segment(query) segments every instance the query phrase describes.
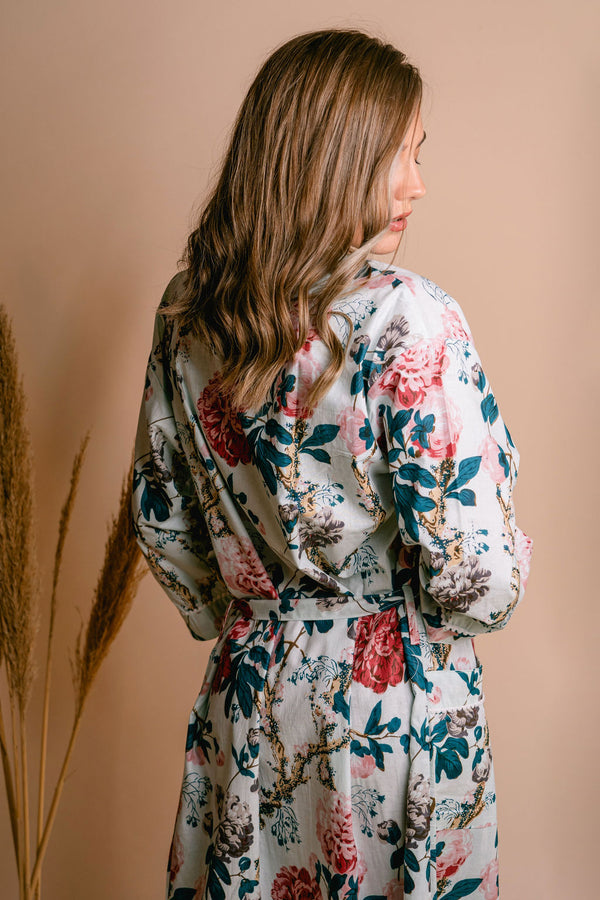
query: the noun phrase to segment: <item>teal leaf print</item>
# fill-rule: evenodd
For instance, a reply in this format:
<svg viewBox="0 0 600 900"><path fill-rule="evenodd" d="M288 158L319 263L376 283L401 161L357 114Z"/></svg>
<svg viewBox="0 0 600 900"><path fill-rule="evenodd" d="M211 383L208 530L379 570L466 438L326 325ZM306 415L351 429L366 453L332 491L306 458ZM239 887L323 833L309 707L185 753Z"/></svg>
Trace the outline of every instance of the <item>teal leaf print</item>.
<svg viewBox="0 0 600 900"><path fill-rule="evenodd" d="M331 462L331 458L329 453L321 448L316 448L312 449L304 449L300 451L312 456L319 461L324 462L329 464Z"/></svg>
<svg viewBox="0 0 600 900"><path fill-rule="evenodd" d="M353 376L351 382L351 395L355 395L360 393L362 389L363 385L363 375L362 370L358 370Z"/></svg>
<svg viewBox="0 0 600 900"><path fill-rule="evenodd" d="M456 499L464 506L476 506L476 494L470 489L464 489L457 492L455 491L447 494L447 497Z"/></svg>
<svg viewBox="0 0 600 900"><path fill-rule="evenodd" d="M503 469L505 477L508 477L510 472L510 467L508 459L503 449L498 445L498 460Z"/></svg>
<svg viewBox="0 0 600 900"><path fill-rule="evenodd" d="M411 430L410 436L412 441L417 441L422 447L426 448L430 447L428 435L433 431L435 420L434 414L427 414L424 419L421 419L420 411L418 409L415 415L415 424Z"/></svg>
<svg viewBox="0 0 600 900"><path fill-rule="evenodd" d="M247 893L251 893L258 884L258 880L244 879L240 885L238 891L238 896L241 900Z"/></svg>
<svg viewBox="0 0 600 900"><path fill-rule="evenodd" d="M391 407L380 405L378 414L382 417L385 409L387 430L391 442L400 445L402 451L406 449L403 430L410 421L413 411L412 409L408 410L404 409L393 414Z"/></svg>
<svg viewBox="0 0 600 900"><path fill-rule="evenodd" d="M447 486L446 491L455 491L466 484L479 473L481 461L481 456L472 456L464 459L460 462L457 475Z"/></svg>
<svg viewBox="0 0 600 900"><path fill-rule="evenodd" d="M435 770L436 782L440 781L442 773L445 773L448 779L456 779L462 772L462 764L460 758L461 756L466 759L468 755L468 741L464 738L448 738L442 747L437 747L435 755Z"/></svg>
<svg viewBox="0 0 600 900"><path fill-rule="evenodd" d="M169 517L172 506L169 496L163 486L155 480L153 463L145 463L141 469L141 474L134 473L133 491L143 479L144 483L140 502L140 506L144 519L150 520L152 512L157 522L166 521Z"/></svg>
<svg viewBox="0 0 600 900"><path fill-rule="evenodd" d="M481 401L481 409L485 421L489 421L491 425L495 422L498 416L498 408L493 394L491 392Z"/></svg>
<svg viewBox="0 0 600 900"><path fill-rule="evenodd" d="M417 522L414 513L415 510L425 512L435 508L435 503L431 498L422 496L411 486L399 484L394 478L394 498L396 507L404 522L405 528L408 534L416 544L419 540L419 534Z"/></svg>
<svg viewBox="0 0 600 900"><path fill-rule="evenodd" d="M470 878L468 879L464 879L454 885L449 893L444 896L444 900L458 900L471 894L479 887L483 879L481 878Z"/></svg>
<svg viewBox="0 0 600 900"><path fill-rule="evenodd" d="M337 435L341 426L330 424L322 424L315 427L311 435L303 441L299 448L301 452L310 447L320 446L333 440Z"/></svg>
<svg viewBox="0 0 600 900"><path fill-rule="evenodd" d="M256 463L260 471L271 494L275 495L277 491L277 485L278 483L274 466L287 468L291 463L291 458L286 454L280 451L269 441L265 440L258 436L265 430L261 427L252 431L248 436L248 440L253 450Z"/></svg>
<svg viewBox="0 0 600 900"><path fill-rule="evenodd" d="M457 673L462 680L464 680L468 687L471 695L480 695L481 691L476 685L479 675L478 670L472 670L470 673L462 670L456 669Z"/></svg>
<svg viewBox="0 0 600 900"><path fill-rule="evenodd" d="M251 769L247 768L245 764L250 761L250 758L245 745L242 746L239 756L233 744L231 746L233 756L240 773L245 776L253 777L253 773Z"/></svg>
<svg viewBox="0 0 600 900"><path fill-rule="evenodd" d="M430 488L436 488L436 480L430 471L416 463L407 463L397 469L397 475L400 477L413 483L418 481L423 487Z"/></svg>
<svg viewBox="0 0 600 900"><path fill-rule="evenodd" d="M379 723L381 712L382 703L380 699L372 709L365 727L365 734L377 734L381 732L385 726L381 726L377 727Z"/></svg>
<svg viewBox="0 0 600 900"><path fill-rule="evenodd" d="M292 436L289 431L284 428L283 426L279 425L275 419L270 419L266 422L265 431L270 437L275 437L281 444L290 445L293 440Z"/></svg>
<svg viewBox="0 0 600 900"><path fill-rule="evenodd" d="M412 850L405 847L404 862L408 869L412 870L414 872L419 872L419 863L416 856Z"/></svg>

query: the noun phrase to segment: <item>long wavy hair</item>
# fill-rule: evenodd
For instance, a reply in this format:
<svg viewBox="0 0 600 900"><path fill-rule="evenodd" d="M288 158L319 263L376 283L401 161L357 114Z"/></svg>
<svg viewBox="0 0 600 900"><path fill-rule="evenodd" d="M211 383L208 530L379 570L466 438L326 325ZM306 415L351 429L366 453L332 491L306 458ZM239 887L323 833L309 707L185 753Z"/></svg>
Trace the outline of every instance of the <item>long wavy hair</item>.
<svg viewBox="0 0 600 900"><path fill-rule="evenodd" d="M239 110L218 180L178 263L188 270L180 294L160 310L163 314L180 317L180 325L198 337L221 361L222 387L236 409L252 409L264 402L275 378L306 341L311 326L330 350L330 361L310 389L305 403L312 408L336 379L345 364L345 348L329 324L329 309L334 301L363 283L361 273L372 249L388 228L392 209L389 176L393 159L421 102L422 82L418 71L396 47L356 30L342 29L302 33L277 48L259 70ZM358 227L364 236L361 248L352 248L352 238Z"/></svg>

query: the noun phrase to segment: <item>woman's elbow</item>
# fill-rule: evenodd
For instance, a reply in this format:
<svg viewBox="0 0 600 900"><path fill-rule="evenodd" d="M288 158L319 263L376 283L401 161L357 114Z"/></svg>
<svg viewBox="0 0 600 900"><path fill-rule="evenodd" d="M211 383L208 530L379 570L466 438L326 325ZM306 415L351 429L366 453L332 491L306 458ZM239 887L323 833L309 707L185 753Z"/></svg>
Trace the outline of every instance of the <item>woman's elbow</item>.
<svg viewBox="0 0 600 900"><path fill-rule="evenodd" d="M496 631L505 627L522 596L524 587L518 562L515 558L504 560L504 564L489 568L479 556L474 554L465 557L456 565L443 568L441 572L432 578L428 586L428 592L435 601L451 615L464 616L481 623L484 631Z"/></svg>

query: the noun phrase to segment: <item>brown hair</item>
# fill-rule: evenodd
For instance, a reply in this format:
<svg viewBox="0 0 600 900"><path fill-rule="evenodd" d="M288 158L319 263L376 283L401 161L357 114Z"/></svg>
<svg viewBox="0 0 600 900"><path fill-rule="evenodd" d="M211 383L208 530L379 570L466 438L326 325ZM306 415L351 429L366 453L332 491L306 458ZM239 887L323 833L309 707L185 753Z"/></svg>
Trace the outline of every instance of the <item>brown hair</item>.
<svg viewBox="0 0 600 900"><path fill-rule="evenodd" d="M244 410L263 403L276 376L304 343L312 325L332 353L330 362L312 387L306 402L312 407L334 382L344 365L345 348L328 323L328 309L337 298L363 282L356 280L371 251L389 225L390 208L389 171L396 152L421 102L422 84L419 72L396 47L354 29L304 33L279 46L260 68L240 108L217 183L179 260L188 270L182 295L161 309L163 314L180 316L181 325L201 339L222 361L222 385L234 406ZM363 246L349 253L356 228L362 227Z"/></svg>

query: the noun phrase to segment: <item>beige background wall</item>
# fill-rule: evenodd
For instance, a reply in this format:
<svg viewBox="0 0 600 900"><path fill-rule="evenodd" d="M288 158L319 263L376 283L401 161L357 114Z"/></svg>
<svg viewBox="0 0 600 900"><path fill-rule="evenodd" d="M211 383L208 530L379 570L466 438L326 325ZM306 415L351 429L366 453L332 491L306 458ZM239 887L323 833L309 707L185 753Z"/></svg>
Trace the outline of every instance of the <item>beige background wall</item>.
<svg viewBox="0 0 600 900"><path fill-rule="evenodd" d="M92 438L68 544L58 624L61 655L55 668L49 776L56 776L73 710L68 653L90 601L107 529L132 446L155 307L171 275L241 99L258 65L275 44L297 32L327 26L352 25L376 30L403 48L420 67L428 86L423 115L428 137L421 156L428 193L411 218L401 262L438 282L461 302L522 459L516 505L519 523L536 541L527 598L506 631L479 639L478 650L484 662L499 798L502 900L592 898L597 888L597 589L596 585L597 431L598 231L597 19L592 1L379 0L372 14L365 0L210 4L199 0L32 1L2 5L1 298L13 317L28 396L36 466L40 540L46 594L60 508L79 439L91 426ZM195 643L160 589L148 578L101 674L87 709L44 870L45 900L162 898L168 847L176 811L188 714L199 690L209 645ZM16 896L4 795L0 797L0 895ZM37 766L39 699L32 704L30 765Z"/></svg>

